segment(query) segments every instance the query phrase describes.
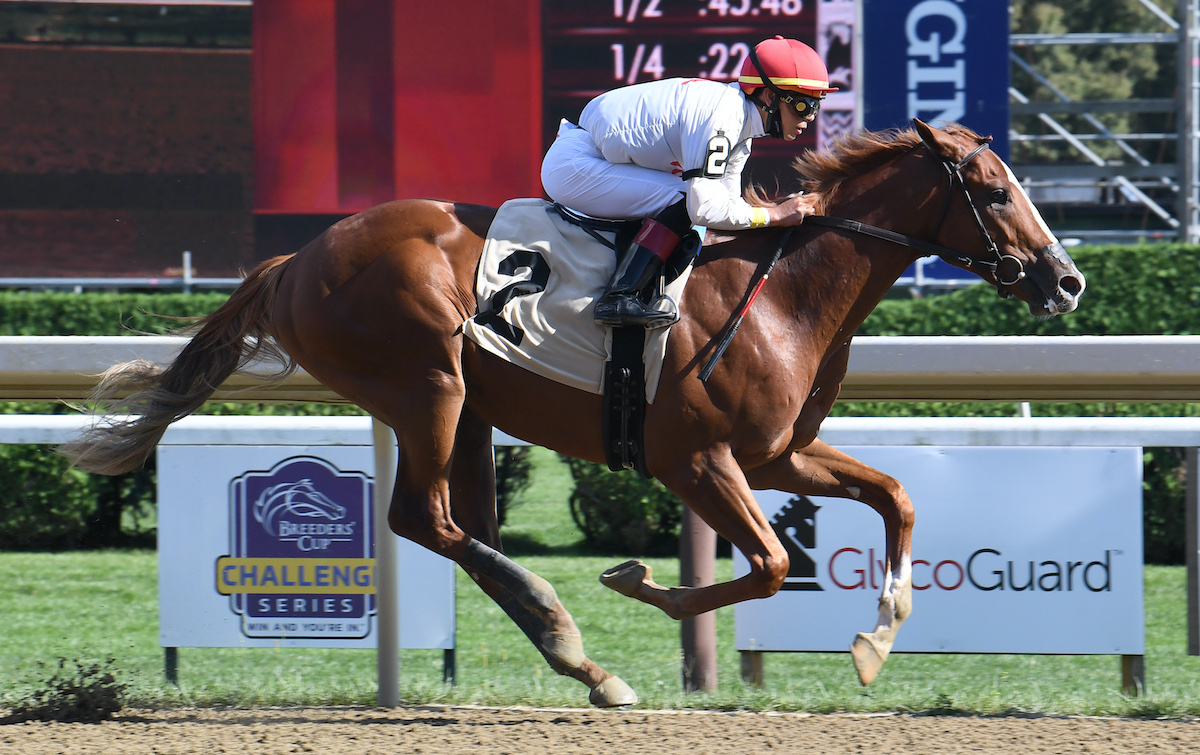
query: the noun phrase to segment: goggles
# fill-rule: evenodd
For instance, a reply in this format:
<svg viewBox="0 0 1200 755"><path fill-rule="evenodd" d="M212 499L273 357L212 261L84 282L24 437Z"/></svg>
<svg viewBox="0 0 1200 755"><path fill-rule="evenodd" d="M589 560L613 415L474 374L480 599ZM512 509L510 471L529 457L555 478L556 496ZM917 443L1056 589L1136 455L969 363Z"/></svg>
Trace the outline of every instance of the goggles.
<svg viewBox="0 0 1200 755"><path fill-rule="evenodd" d="M816 97L812 97L797 93L791 92L781 92L780 99L789 104L794 110L799 117L804 118L815 115L819 111L821 99Z"/></svg>

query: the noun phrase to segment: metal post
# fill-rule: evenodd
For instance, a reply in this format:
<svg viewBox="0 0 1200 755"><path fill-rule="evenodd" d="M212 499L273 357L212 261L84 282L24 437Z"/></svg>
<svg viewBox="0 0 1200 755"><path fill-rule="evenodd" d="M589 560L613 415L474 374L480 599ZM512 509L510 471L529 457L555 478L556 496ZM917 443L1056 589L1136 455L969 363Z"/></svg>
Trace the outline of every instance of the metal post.
<svg viewBox="0 0 1200 755"><path fill-rule="evenodd" d="M1194 656L1200 655L1200 460L1200 449L1189 447L1186 451L1186 461L1185 524L1187 620L1187 654Z"/></svg>
<svg viewBox="0 0 1200 755"><path fill-rule="evenodd" d="M189 250L182 253L182 287L183 293L188 294L192 293L193 284L192 263L192 254Z"/></svg>
<svg viewBox="0 0 1200 755"><path fill-rule="evenodd" d="M1179 0L1180 23L1178 30L1179 40L1177 56L1178 66L1179 132L1177 162L1179 192L1177 209L1180 241L1191 244L1200 243L1200 132L1200 29L1197 22L1198 0Z"/></svg>
<svg viewBox="0 0 1200 755"><path fill-rule="evenodd" d="M1131 697L1136 697L1145 693L1145 657L1141 655L1122 655L1121 659L1122 679L1122 692Z"/></svg>
<svg viewBox="0 0 1200 755"><path fill-rule="evenodd" d="M395 707L399 705L399 594L396 539L388 523L388 512L394 485L397 455L393 454L394 437L389 427L377 419L372 419L372 435L375 459L374 502L374 527L377 627L377 677L378 685L377 702L380 707Z"/></svg>
<svg viewBox="0 0 1200 755"><path fill-rule="evenodd" d="M164 647L164 674L167 682L174 686L178 686L178 647Z"/></svg>
<svg viewBox="0 0 1200 755"><path fill-rule="evenodd" d="M681 623L683 689L685 693L698 691L715 692L717 685L716 621L715 612L710 611L690 619L684 619ZM715 580L716 534L703 520L688 508L684 506L681 527L679 551L681 577L681 585L699 587L713 585Z"/></svg>
<svg viewBox="0 0 1200 755"><path fill-rule="evenodd" d="M740 652L741 670L741 678L744 684L760 687L764 687L764 674L763 651L744 650Z"/></svg>

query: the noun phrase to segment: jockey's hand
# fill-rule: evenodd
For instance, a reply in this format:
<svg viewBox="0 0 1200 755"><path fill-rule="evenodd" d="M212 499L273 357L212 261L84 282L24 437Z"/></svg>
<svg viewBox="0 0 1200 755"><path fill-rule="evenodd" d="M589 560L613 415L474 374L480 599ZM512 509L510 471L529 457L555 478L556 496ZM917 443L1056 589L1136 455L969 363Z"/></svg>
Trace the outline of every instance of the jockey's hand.
<svg viewBox="0 0 1200 755"><path fill-rule="evenodd" d="M806 216L815 214L816 196L812 194L797 194L776 205L768 206L769 224L773 226L790 226L799 225Z"/></svg>

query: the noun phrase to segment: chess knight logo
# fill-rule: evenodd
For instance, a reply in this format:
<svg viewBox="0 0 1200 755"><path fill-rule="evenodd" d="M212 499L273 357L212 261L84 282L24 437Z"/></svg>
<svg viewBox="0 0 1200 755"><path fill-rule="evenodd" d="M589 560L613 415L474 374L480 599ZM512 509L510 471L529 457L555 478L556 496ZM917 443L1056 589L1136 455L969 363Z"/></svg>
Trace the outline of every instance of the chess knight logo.
<svg viewBox="0 0 1200 755"><path fill-rule="evenodd" d="M806 495L793 498L779 510L770 523L788 554L790 562L788 573L781 590L795 590L822 591L823 589L817 581L817 565L806 549L816 548L816 512L820 507L815 504Z"/></svg>

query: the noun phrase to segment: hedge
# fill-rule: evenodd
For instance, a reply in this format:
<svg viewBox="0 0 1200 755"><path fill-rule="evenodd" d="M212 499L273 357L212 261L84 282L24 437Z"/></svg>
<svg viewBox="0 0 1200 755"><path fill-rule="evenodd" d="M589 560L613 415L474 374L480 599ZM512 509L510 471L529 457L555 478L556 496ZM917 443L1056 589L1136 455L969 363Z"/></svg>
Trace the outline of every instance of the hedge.
<svg viewBox="0 0 1200 755"><path fill-rule="evenodd" d="M1030 316L1024 303L999 299L993 288L982 285L941 295L910 298L895 296L883 301L858 332L864 335L1086 335L1195 334L1200 328L1194 313L1200 302L1200 246L1156 245L1078 247L1070 251L1089 282L1078 312L1041 322ZM0 467L5 492L0 494L0 549L105 546L152 541L152 533L138 524L152 518L153 467L110 481L67 475L50 448L0 445L4 460ZM0 291L0 335L126 335L167 333L216 308L227 298L224 293L80 294ZM679 504L663 503L661 487L639 481L636 476L601 474L582 463L572 463L572 473L585 484L571 505L584 534L597 549L630 547L613 542L615 533L630 532L631 522L652 528L639 547L658 552L673 550L677 536L677 517L664 510ZM1147 562L1176 564L1182 558L1183 470L1181 449L1147 449L1145 471L1145 529ZM1013 416L1019 407L1006 402L923 402L905 403L855 402L834 405L834 416ZM1032 404L1035 416L1200 416L1200 403L1041 403ZM294 414L361 414L356 407L338 405L208 404L205 413ZM42 413L68 411L52 404L0 404L2 413ZM519 475L529 470L521 459L503 459ZM615 490L634 491L615 496L602 490L607 479ZM612 510L611 502L622 498L635 502L629 505ZM501 490L520 490L518 479ZM55 498L66 480L70 492ZM31 524L30 512L47 520Z"/></svg>

